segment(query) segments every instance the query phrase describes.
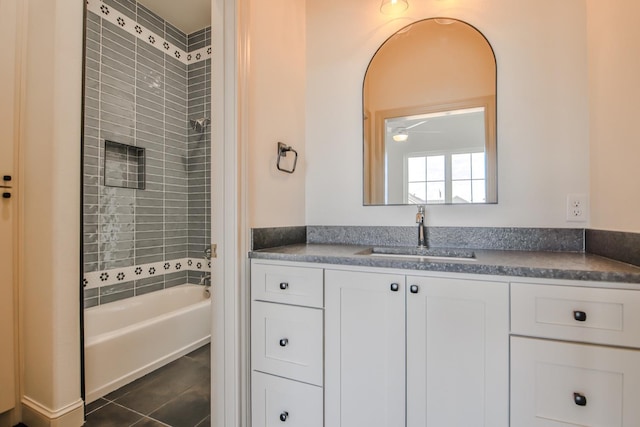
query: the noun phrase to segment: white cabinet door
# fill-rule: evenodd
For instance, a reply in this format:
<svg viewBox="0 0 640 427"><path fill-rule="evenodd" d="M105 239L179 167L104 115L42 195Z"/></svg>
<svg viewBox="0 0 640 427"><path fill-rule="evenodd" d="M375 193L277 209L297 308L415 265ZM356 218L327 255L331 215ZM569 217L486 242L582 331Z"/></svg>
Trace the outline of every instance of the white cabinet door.
<svg viewBox="0 0 640 427"><path fill-rule="evenodd" d="M416 277L408 276L407 284L407 427L475 427L507 427L509 420L509 381L508 377L509 349L509 313L508 284L504 283L432 277Z"/></svg>
<svg viewBox="0 0 640 427"><path fill-rule="evenodd" d="M325 426L338 427L405 427L405 280L403 275L365 273L327 270L325 274Z"/></svg>
<svg viewBox="0 0 640 427"><path fill-rule="evenodd" d="M512 337L511 345L511 425L515 427L636 427L640 425L640 351L526 338Z"/></svg>
<svg viewBox="0 0 640 427"><path fill-rule="evenodd" d="M322 398L323 388L253 371L252 377L252 427L277 427L281 426L292 427L323 427L322 413L323 409Z"/></svg>

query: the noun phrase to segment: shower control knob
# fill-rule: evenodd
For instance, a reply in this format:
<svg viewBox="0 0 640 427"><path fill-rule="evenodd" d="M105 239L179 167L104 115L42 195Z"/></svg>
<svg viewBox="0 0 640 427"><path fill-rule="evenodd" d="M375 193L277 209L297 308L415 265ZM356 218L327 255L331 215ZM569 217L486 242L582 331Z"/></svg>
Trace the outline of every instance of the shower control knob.
<svg viewBox="0 0 640 427"><path fill-rule="evenodd" d="M284 339L280 339L279 344L282 347L286 347L288 344L288 339L286 338L282 338Z"/></svg>
<svg viewBox="0 0 640 427"><path fill-rule="evenodd" d="M286 422L289 416L289 413L287 411L283 411L280 415L279 417L280 421L285 422Z"/></svg>
<svg viewBox="0 0 640 427"><path fill-rule="evenodd" d="M279 284L279 288L282 290L284 290L288 289L289 285L287 282L282 282Z"/></svg>

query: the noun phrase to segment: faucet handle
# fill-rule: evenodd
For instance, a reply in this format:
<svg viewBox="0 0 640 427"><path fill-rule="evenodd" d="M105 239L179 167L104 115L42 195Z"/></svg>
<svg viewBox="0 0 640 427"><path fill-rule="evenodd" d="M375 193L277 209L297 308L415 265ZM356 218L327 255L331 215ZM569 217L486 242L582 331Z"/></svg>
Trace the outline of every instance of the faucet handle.
<svg viewBox="0 0 640 427"><path fill-rule="evenodd" d="M423 205L418 205L418 211L416 215L416 223L421 224L424 222L425 212L425 206Z"/></svg>

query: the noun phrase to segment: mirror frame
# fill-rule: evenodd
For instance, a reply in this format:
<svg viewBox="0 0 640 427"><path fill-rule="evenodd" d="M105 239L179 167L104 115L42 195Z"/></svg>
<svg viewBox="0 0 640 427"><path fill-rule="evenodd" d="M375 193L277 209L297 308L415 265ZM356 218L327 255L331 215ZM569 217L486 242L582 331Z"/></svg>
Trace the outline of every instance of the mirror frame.
<svg viewBox="0 0 640 427"><path fill-rule="evenodd" d="M391 203L379 202L380 196L375 194L377 188L384 188L385 174L383 169L380 173L373 173L368 166L380 161L384 162L385 150L385 119L477 107L484 107L485 117L486 189L486 203L467 203L471 205L498 204L497 137L497 91L498 75L496 55L493 47L485 35L474 26L465 21L456 18L444 17L434 17L417 20L401 28L386 38L373 54L365 71L362 86L362 109L363 145L362 159L363 173L362 202L363 206L397 206L412 205L408 203ZM455 20L473 29L484 39L492 54L495 73L494 90L494 95L457 100L445 103L403 107L377 111L375 115L365 107L365 96L366 78L370 68L378 52L395 36L405 31L411 26L424 21L434 21L440 19ZM368 120L375 119L374 130L374 139L370 140L371 126L367 126ZM455 203L437 203L429 205L451 205ZM466 203L456 203L456 205L466 205Z"/></svg>

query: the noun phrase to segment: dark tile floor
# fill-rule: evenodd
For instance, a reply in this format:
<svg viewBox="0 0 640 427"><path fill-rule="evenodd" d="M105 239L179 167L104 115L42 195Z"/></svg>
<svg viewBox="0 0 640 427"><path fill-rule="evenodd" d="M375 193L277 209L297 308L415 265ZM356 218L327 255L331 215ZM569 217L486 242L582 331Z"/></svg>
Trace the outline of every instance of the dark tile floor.
<svg viewBox="0 0 640 427"><path fill-rule="evenodd" d="M210 427L210 343L145 376L93 402L86 407L86 427L125 427L129 426L144 427L166 426L177 427Z"/></svg>

